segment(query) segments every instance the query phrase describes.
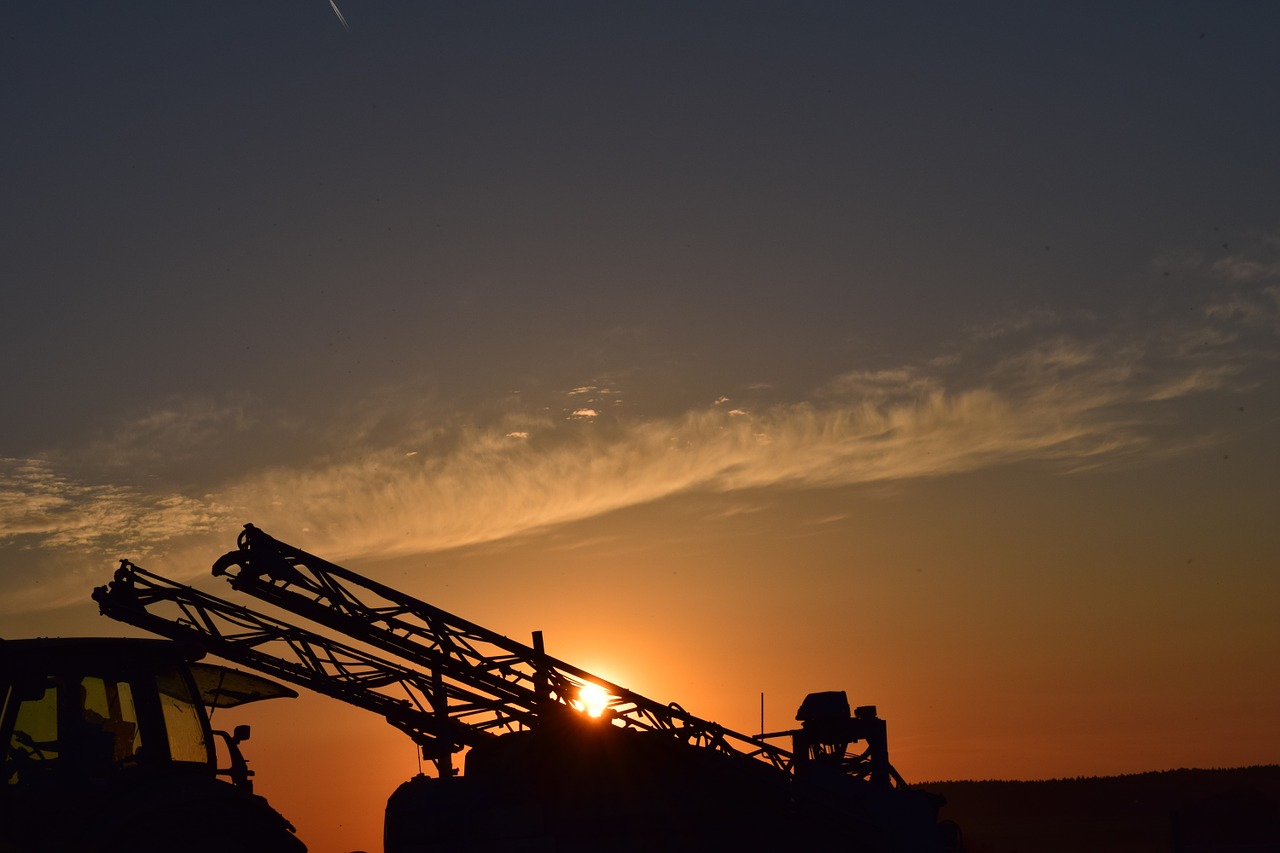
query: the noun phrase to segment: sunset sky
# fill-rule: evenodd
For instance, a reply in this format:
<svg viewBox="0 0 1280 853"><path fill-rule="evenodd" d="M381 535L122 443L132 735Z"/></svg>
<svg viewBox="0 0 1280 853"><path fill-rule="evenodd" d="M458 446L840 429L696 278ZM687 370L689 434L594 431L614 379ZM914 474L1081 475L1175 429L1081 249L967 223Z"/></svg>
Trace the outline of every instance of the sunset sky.
<svg viewBox="0 0 1280 853"><path fill-rule="evenodd" d="M1052 777L1280 762L1280 6L1272 2L992 4L796 2L339 2L348 30L324 0L267 3L7 4L0 12L0 280L3 284L0 378L0 636L138 634L99 616L89 596L122 559L227 596L208 571L245 523L517 639L542 629L552 655L741 731L765 729L788 729L805 692L842 689L889 720L891 758L907 780ZM315 696L227 713L256 727L247 751L265 792L317 853L378 848L385 797L418 768L411 743L377 718Z"/></svg>

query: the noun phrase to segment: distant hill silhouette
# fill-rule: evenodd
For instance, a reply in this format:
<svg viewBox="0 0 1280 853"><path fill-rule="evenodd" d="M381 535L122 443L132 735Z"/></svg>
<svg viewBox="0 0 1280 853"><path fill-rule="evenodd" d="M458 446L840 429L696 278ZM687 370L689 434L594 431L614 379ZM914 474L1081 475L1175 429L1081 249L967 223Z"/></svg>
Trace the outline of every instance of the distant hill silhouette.
<svg viewBox="0 0 1280 853"><path fill-rule="evenodd" d="M947 796L942 818L956 821L963 831L968 853L1238 853L1280 853L1280 766L1272 765L1220 770L1184 769L1119 776L1026 782L1008 781L970 781L922 783L918 787Z"/></svg>

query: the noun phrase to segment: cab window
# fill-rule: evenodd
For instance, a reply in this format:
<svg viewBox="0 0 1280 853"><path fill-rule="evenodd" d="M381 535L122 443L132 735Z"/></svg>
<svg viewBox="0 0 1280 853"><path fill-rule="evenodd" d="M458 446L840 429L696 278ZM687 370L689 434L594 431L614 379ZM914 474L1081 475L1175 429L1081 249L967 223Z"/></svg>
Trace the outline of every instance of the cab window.
<svg viewBox="0 0 1280 853"><path fill-rule="evenodd" d="M80 712L85 720L110 736L111 748L111 760L113 764L126 765L134 761L141 747L141 738L131 685L128 681L91 676L83 678L81 682L83 704Z"/></svg>
<svg viewBox="0 0 1280 853"><path fill-rule="evenodd" d="M200 707L195 701L188 683L178 668L173 667L160 672L157 676L161 707L167 731L170 757L173 761L184 762L209 763L211 758Z"/></svg>
<svg viewBox="0 0 1280 853"><path fill-rule="evenodd" d="M50 763L58 759L58 695L57 682L53 679L40 679L29 682L18 682L11 686L6 701L5 715L14 714L13 725L4 759L4 782L10 785L29 783L51 767Z"/></svg>

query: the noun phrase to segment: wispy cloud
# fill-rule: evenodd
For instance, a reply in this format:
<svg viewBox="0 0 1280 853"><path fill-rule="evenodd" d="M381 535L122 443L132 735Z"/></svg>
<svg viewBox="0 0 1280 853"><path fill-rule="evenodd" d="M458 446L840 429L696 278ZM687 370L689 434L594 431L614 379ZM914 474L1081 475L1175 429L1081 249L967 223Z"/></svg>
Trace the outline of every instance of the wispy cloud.
<svg viewBox="0 0 1280 853"><path fill-rule="evenodd" d="M1216 320L1237 322L1244 326L1280 334L1280 230L1250 235L1247 248L1211 259L1199 254L1171 255L1157 260L1157 264L1165 269L1206 279L1215 291L1201 309L1203 316Z"/></svg>
<svg viewBox="0 0 1280 853"><path fill-rule="evenodd" d="M502 417L432 418L413 408L409 396L383 392L332 423L329 434L301 436L302 427L264 414L252 419L240 409L203 405L170 406L148 414L82 451L49 458L0 460L0 548L38 555L47 582L72 562L101 564L110 555L175 561L202 545L198 572L245 520L337 559L406 555L492 541L696 490L710 493L859 484L954 474L1014 462L1036 462L1066 472L1203 445L1206 436L1185 431L1175 437L1161 426L1177 417L1177 406L1197 395L1248 387L1275 352L1275 340L1258 341L1257 331L1274 327L1280 307L1264 286L1252 281L1240 294L1254 310L1205 309L1199 321L1158 324L1140 333L1063 320L1051 312L989 325L952 351L887 370L850 370L788 403L739 409L723 397L674 417L646 417L640 412L601 418L580 403L621 393L589 385L564 392L576 417L507 411ZM237 452L252 436L290 449L269 466L255 466ZM148 481L122 472L161 459L192 459L182 473ZM50 604L71 588L48 582L40 595ZM9 599L30 607L31 594Z"/></svg>
<svg viewBox="0 0 1280 853"><path fill-rule="evenodd" d="M1212 272L1219 277L1232 281L1241 282L1250 282L1280 279L1280 261L1265 262L1246 257L1233 255L1218 260L1211 265Z"/></svg>
<svg viewBox="0 0 1280 853"><path fill-rule="evenodd" d="M104 545L129 547L143 553L151 553L158 545L179 536L210 529L223 521L217 502L174 494L148 493L133 487L83 483L53 469L43 460L0 458L0 536L8 540L28 538L45 547L95 552Z"/></svg>
<svg viewBox="0 0 1280 853"><path fill-rule="evenodd" d="M100 436L76 451L79 458L105 468L144 470L172 467L199 455L207 455L213 445L237 441L260 425L244 404L215 404L207 400L174 400L163 402L116 426L109 435Z"/></svg>

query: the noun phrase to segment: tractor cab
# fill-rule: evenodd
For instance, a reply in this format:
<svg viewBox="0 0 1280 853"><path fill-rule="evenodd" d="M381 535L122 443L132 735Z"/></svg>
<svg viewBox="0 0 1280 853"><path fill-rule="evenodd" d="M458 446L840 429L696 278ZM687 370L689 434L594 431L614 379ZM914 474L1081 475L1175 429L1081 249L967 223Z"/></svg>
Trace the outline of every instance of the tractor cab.
<svg viewBox="0 0 1280 853"><path fill-rule="evenodd" d="M211 729L209 708L223 708L267 698L297 696L293 690L261 677L197 661L202 653L169 640L68 638L0 641L0 741L5 747L0 773L0 851L231 850L304 851L287 822L252 792L251 774L237 744L248 737L247 725L228 733ZM214 737L224 740L229 766L219 769Z"/></svg>

